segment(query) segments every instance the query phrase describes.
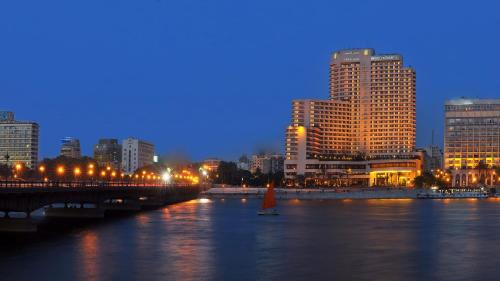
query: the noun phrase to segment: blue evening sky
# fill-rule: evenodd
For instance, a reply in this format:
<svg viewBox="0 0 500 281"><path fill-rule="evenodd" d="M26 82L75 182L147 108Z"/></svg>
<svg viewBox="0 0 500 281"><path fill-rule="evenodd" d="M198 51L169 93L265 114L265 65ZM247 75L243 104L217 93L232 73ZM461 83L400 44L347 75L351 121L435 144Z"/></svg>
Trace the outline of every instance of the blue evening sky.
<svg viewBox="0 0 500 281"><path fill-rule="evenodd" d="M83 153L91 154L93 144L101 137L124 138L133 135L154 142L160 154L176 152L187 153L195 160L213 156L231 159L262 146L282 148L285 128L289 122L291 100L298 98L328 98L328 73L330 54L337 49L373 47L377 53L401 53L406 63L417 70L417 142L420 147L430 143L432 128L436 130L437 143L441 144L443 124L443 103L445 99L462 96L491 98L500 96L500 4L495 1L396 1L202 0L44 0L2 0L0 6L0 109L15 111L18 119L38 121L41 127L41 156L57 156L61 137L70 136L81 138Z"/></svg>

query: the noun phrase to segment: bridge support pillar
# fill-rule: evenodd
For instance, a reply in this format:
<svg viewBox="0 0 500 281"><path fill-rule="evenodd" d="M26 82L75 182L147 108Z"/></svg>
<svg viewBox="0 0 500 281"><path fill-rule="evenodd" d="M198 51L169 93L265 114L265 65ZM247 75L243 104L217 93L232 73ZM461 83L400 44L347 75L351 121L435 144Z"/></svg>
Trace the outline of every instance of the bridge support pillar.
<svg viewBox="0 0 500 281"><path fill-rule="evenodd" d="M125 201L127 202L119 203L105 203L101 204L101 208L105 209L108 213L108 211L113 212L132 212L139 211L141 210L141 206L138 202L132 201Z"/></svg>
<svg viewBox="0 0 500 281"><path fill-rule="evenodd" d="M76 218L74 219L80 218L84 219L97 218L104 218L104 209L96 208L46 208L45 211L45 216L49 218Z"/></svg>
<svg viewBox="0 0 500 281"><path fill-rule="evenodd" d="M37 231L37 224L30 219L28 218L0 218L0 232L7 233L32 233Z"/></svg>

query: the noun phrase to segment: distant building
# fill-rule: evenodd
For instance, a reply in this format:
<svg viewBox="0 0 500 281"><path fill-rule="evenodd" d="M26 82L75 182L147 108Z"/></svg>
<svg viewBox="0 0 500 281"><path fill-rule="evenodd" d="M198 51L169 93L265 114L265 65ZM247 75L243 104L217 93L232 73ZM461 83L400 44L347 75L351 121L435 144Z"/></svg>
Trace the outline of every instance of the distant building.
<svg viewBox="0 0 500 281"><path fill-rule="evenodd" d="M221 160L216 158L209 158L205 160L204 160L202 164L202 167L207 170L210 171L217 171L218 168L221 162Z"/></svg>
<svg viewBox="0 0 500 281"><path fill-rule="evenodd" d="M123 140L122 147L122 170L127 174L133 174L136 170L145 166L153 164L154 156L154 145L148 142L133 138L128 138Z"/></svg>
<svg viewBox="0 0 500 281"><path fill-rule="evenodd" d="M60 155L63 156L71 158L77 158L75 159L81 158L81 153L80 142L78 139L71 137L66 137L61 140L61 144Z"/></svg>
<svg viewBox="0 0 500 281"><path fill-rule="evenodd" d="M98 165L103 166L110 166L116 170L121 169L122 157L122 147L119 143L117 139L100 139L94 147L94 158L98 164Z"/></svg>
<svg viewBox="0 0 500 281"><path fill-rule="evenodd" d="M250 161L246 155L244 153L238 160L237 165L238 169L249 171L250 169Z"/></svg>
<svg viewBox="0 0 500 281"><path fill-rule="evenodd" d="M283 170L284 157L279 154L256 154L252 156L250 164L250 171L255 174L259 170L262 174L275 173L282 172Z"/></svg>
<svg viewBox="0 0 500 281"><path fill-rule="evenodd" d="M424 152L425 150L424 169L426 171L431 171L439 169L443 169L443 153L440 147L435 145L430 145L423 148Z"/></svg>
<svg viewBox="0 0 500 281"><path fill-rule="evenodd" d="M16 121L14 118L14 113L7 111L0 111L0 164L6 164L10 165L21 164L25 165L30 168L35 168L38 162L39 126L36 122L20 121Z"/></svg>
<svg viewBox="0 0 500 281"><path fill-rule="evenodd" d="M499 184L499 179L492 168L485 171L477 166L484 166L491 168L494 166L500 167L500 99L456 99L445 102L445 139L444 168L452 170L452 186L469 186L480 184L491 186Z"/></svg>

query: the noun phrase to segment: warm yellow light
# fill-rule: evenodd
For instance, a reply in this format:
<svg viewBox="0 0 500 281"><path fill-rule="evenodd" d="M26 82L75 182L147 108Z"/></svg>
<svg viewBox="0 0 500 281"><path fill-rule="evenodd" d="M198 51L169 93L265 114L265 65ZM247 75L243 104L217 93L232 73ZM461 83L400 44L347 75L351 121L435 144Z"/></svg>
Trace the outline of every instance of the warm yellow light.
<svg viewBox="0 0 500 281"><path fill-rule="evenodd" d="M101 176L104 177L106 176L106 171L101 171Z"/></svg>
<svg viewBox="0 0 500 281"><path fill-rule="evenodd" d="M15 167L16 170L21 170L22 169L22 165L20 164L16 164Z"/></svg>
<svg viewBox="0 0 500 281"><path fill-rule="evenodd" d="M140 177L139 176L137 173L135 176L136 179Z"/></svg>
<svg viewBox="0 0 500 281"><path fill-rule="evenodd" d="M111 174L112 177L115 177L116 176L116 172L113 171Z"/></svg>
<svg viewBox="0 0 500 281"><path fill-rule="evenodd" d="M45 166L40 166L39 169L39 170L42 174L45 170Z"/></svg>
<svg viewBox="0 0 500 281"><path fill-rule="evenodd" d="M94 164L89 164L88 167L90 169L94 169Z"/></svg>
<svg viewBox="0 0 500 281"><path fill-rule="evenodd" d="M80 167L79 169L78 167L74 169L74 174L77 176L79 176L81 173Z"/></svg>
<svg viewBox="0 0 500 281"><path fill-rule="evenodd" d="M110 171L111 169L110 165L109 167L108 165L106 168L107 171Z"/></svg>
<svg viewBox="0 0 500 281"><path fill-rule="evenodd" d="M95 173L94 172L93 170L89 170L88 173L89 176L91 176Z"/></svg>
<svg viewBox="0 0 500 281"><path fill-rule="evenodd" d="M65 170L63 166L59 166L57 169L57 173L60 175L64 174Z"/></svg>
<svg viewBox="0 0 500 281"><path fill-rule="evenodd" d="M142 173L144 176L147 172L146 171L142 171Z"/></svg>

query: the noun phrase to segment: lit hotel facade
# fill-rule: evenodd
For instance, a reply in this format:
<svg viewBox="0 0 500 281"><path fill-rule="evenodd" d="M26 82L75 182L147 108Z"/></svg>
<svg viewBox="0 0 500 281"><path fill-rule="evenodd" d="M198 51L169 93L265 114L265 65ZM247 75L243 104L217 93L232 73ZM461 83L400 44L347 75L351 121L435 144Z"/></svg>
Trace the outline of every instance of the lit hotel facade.
<svg viewBox="0 0 500 281"><path fill-rule="evenodd" d="M452 186L469 186L480 184L489 186L498 185L500 181L495 171L492 167L500 167L500 99L456 99L445 102L445 139L444 168L451 171ZM484 168L477 168L481 161Z"/></svg>
<svg viewBox="0 0 500 281"><path fill-rule="evenodd" d="M285 156L285 178L289 180L296 179L301 176L318 184L339 185L400 186L409 186L414 178L422 172L422 152L415 152L416 123L416 78L414 69L404 66L402 57L396 54L386 55L375 55L374 49L354 49L335 52L332 56L330 67L330 100L293 100L292 105L292 120L286 131Z"/></svg>

